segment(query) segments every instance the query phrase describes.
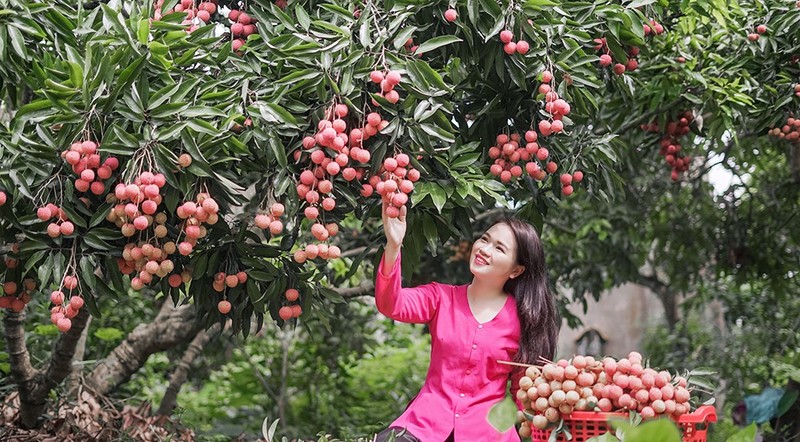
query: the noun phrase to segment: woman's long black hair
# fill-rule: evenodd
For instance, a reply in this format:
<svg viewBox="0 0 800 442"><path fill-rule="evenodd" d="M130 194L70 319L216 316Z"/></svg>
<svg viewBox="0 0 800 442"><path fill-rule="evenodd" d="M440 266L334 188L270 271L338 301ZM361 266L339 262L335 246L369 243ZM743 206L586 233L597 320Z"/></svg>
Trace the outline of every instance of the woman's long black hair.
<svg viewBox="0 0 800 442"><path fill-rule="evenodd" d="M517 263L525 267L524 271L518 276L505 282L504 290L515 297L521 330L520 339L520 348L515 358L516 362L541 365L540 356L550 360L554 359L561 320L554 298L551 292L543 247L536 229L528 223L516 218L502 218L495 223L509 226L515 237L517 245Z"/></svg>

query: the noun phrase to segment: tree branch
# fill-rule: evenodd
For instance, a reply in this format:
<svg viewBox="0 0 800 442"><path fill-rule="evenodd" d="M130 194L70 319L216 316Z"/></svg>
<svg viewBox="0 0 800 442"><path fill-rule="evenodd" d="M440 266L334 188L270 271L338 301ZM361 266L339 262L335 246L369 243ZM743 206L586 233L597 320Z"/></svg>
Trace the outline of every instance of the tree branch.
<svg viewBox="0 0 800 442"><path fill-rule="evenodd" d="M259 367L252 363L252 359L246 349L243 345L238 345L239 349L244 353L245 357L253 372L256 378L259 382L262 387L267 394L276 404L279 400L278 396L270 386L268 382L261 372L260 373Z"/></svg>
<svg viewBox="0 0 800 442"><path fill-rule="evenodd" d="M364 296L371 296L374 292L375 287L374 282L370 280L371 281L365 281L357 286L348 288L337 288L333 290L345 299L350 299L359 297Z"/></svg>
<svg viewBox="0 0 800 442"><path fill-rule="evenodd" d="M340 257L344 258L345 257L349 257L357 255L365 251L367 247L365 246L361 246L363 247L359 247L347 250L341 253Z"/></svg>
<svg viewBox="0 0 800 442"><path fill-rule="evenodd" d="M695 177L692 178L692 181L696 181L701 179L708 171L714 167L721 164L726 164L729 157L732 149L738 140L752 136L752 133L745 133L740 136L732 137L726 144L721 153L723 158L719 161L700 170Z"/></svg>
<svg viewBox="0 0 800 442"><path fill-rule="evenodd" d="M28 352L28 347L25 343L25 328L22 326L25 321L25 309L18 313L8 309L2 323L5 327L6 343L11 364L11 376L15 383L22 389L24 385L34 381L34 379L38 373L31 364L31 358Z"/></svg>
<svg viewBox="0 0 800 442"><path fill-rule="evenodd" d="M567 228L559 224L553 222L547 219L544 219L544 224L549 226L557 230L570 235L576 235L577 232L573 230Z"/></svg>
<svg viewBox="0 0 800 442"><path fill-rule="evenodd" d="M89 315L87 309L81 309L78 314L72 320L72 328L66 333L60 335L54 346L47 369L41 370L35 370L30 363L30 356L25 343L23 323L25 318L25 312L16 313L7 311L4 321L6 339L9 350L12 376L18 387L20 398L20 423L23 428L35 428L43 412L50 390L61 383L71 371L71 363L78 342L86 325Z"/></svg>
<svg viewBox="0 0 800 442"><path fill-rule="evenodd" d="M195 336L184 353L180 361L170 377L170 381L157 412L157 415L167 416L172 414L177 402L177 397L183 384L186 382L192 364L195 359L203 350L205 346L210 340L212 335L220 331L220 324L217 323L207 330L201 329Z"/></svg>
<svg viewBox="0 0 800 442"><path fill-rule="evenodd" d="M595 135L600 135L610 133L622 134L652 117L659 114L666 112L683 100L679 97L660 108L643 114L631 121L623 125L619 128L615 130L608 130L599 132L595 132Z"/></svg>
<svg viewBox="0 0 800 442"><path fill-rule="evenodd" d="M83 367L80 363L84 359L86 343L89 327L93 318L89 315L85 326L77 343L75 352L72 363L72 369L67 382L67 390L70 395L77 394L78 388L80 384L80 379L82 375Z"/></svg>
<svg viewBox="0 0 800 442"><path fill-rule="evenodd" d="M151 354L172 348L188 340L199 332L201 326L194 323L196 313L194 305L184 305L176 308L170 300L166 300L160 311L151 323L139 325L104 359L98 363L86 379L86 385L100 395L107 394L119 385L128 379L142 367Z"/></svg>
<svg viewBox="0 0 800 442"><path fill-rule="evenodd" d="M652 275L647 275L639 271L638 283L650 289L659 299L664 309L666 320L671 331L678 322L677 313L677 300L675 295L668 285L660 280L655 273Z"/></svg>
<svg viewBox="0 0 800 442"><path fill-rule="evenodd" d="M36 378L39 372L32 367L30 360L30 355L27 348L23 324L26 316L25 310L17 313L7 309L3 320L5 333L6 343L10 358L10 373L12 378L17 385L22 403L27 402L32 392L35 388Z"/></svg>

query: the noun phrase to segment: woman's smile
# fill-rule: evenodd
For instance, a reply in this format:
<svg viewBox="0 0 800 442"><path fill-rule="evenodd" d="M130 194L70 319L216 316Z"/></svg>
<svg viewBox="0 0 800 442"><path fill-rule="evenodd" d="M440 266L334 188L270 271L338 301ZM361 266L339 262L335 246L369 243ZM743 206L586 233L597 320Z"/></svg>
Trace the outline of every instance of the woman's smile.
<svg viewBox="0 0 800 442"><path fill-rule="evenodd" d="M476 255L474 261L475 265L480 265L478 266L484 265L488 265L488 263L485 258L484 258L480 255Z"/></svg>

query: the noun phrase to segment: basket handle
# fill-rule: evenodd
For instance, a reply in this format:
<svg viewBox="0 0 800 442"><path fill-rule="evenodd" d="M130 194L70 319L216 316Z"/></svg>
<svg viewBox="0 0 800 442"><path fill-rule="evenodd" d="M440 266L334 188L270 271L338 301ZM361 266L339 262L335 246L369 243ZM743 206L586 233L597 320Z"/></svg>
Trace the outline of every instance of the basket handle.
<svg viewBox="0 0 800 442"><path fill-rule="evenodd" d="M717 416L715 407L710 405L703 405L698 408L692 415L697 416L701 422L716 423L717 421Z"/></svg>

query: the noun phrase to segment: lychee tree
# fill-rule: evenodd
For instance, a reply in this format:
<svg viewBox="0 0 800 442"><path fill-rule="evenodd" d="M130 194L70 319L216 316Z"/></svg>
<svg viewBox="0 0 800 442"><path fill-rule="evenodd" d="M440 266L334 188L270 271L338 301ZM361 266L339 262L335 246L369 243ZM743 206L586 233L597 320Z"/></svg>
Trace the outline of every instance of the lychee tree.
<svg viewBox="0 0 800 442"><path fill-rule="evenodd" d="M231 318L234 330L247 335L253 323L294 321L303 311L325 317L315 306L340 297L326 269L327 263L349 253L337 245L341 220L375 218L382 197L393 209L411 205L405 263L408 267L448 238L469 236L472 219L507 201L539 225L563 197L608 198L620 184L613 166L630 130L659 117L666 134L680 134L665 121L711 97L713 106L686 115L713 113L708 138L715 141L738 123L729 112L751 102L731 82L707 84L717 71L690 75L694 60L666 61L679 42L669 29L718 25L668 3L636 0L626 4L531 0L524 2L473 1L444 3L380 2L159 1L144 6L138 2L42 3L3 0L0 18L0 88L4 106L0 177L0 227L5 248L2 307L7 308L5 323L13 376L21 391L23 426L34 426L48 391L62 380L88 313L98 315L119 296L147 287L193 307L187 318L206 328ZM51 308L51 321L63 332L49 369L37 372L29 363L21 327L27 302L30 308ZM776 16L775 44L789 45L797 11ZM362 253L345 257L355 270L381 240L375 233ZM691 164L665 147L676 180ZM745 58L755 64L770 57L764 38L758 53ZM777 121L775 114L760 108L759 129ZM791 79L778 75L780 90L790 87ZM706 84L700 92L683 78Z"/></svg>

